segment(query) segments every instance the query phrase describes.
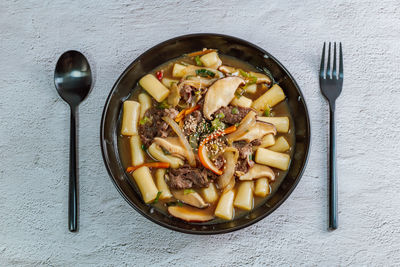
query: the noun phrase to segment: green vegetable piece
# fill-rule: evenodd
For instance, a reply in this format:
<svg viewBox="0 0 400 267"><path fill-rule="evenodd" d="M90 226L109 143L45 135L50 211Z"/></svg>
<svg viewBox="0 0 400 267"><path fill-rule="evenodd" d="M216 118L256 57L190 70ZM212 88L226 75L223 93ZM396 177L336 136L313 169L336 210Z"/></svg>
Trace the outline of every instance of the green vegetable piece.
<svg viewBox="0 0 400 267"><path fill-rule="evenodd" d="M248 84L249 85L257 83L257 79L259 79L255 76L250 76L249 79L249 81L246 85Z"/></svg>
<svg viewBox="0 0 400 267"><path fill-rule="evenodd" d="M184 195L192 193L195 193L196 191L192 189L184 189Z"/></svg>
<svg viewBox="0 0 400 267"><path fill-rule="evenodd" d="M216 117L219 119L221 119L225 118L225 117L224 113L220 112L219 115L218 113Z"/></svg>
<svg viewBox="0 0 400 267"><path fill-rule="evenodd" d="M195 59L196 65L200 66L204 66L203 65L200 59L200 56L196 56Z"/></svg>
<svg viewBox="0 0 400 267"><path fill-rule="evenodd" d="M271 109L269 105L267 105L264 111L263 115L269 117L271 113Z"/></svg>
<svg viewBox="0 0 400 267"><path fill-rule="evenodd" d="M152 120L148 117L146 116L142 118L139 122L140 125L144 125L144 124L152 122L150 121Z"/></svg>
<svg viewBox="0 0 400 267"><path fill-rule="evenodd" d="M143 144L142 143L141 148L144 152L145 151L147 150L146 146Z"/></svg>
<svg viewBox="0 0 400 267"><path fill-rule="evenodd" d="M162 100L162 102L158 104L157 108L162 109L170 108L170 106L165 99L163 102Z"/></svg>
<svg viewBox="0 0 400 267"><path fill-rule="evenodd" d="M190 146L194 149L197 149L198 147L198 141L199 133L195 133L189 136L189 142Z"/></svg>
<svg viewBox="0 0 400 267"><path fill-rule="evenodd" d="M211 123L213 130L221 129L225 129L225 124L218 119L220 118L215 118L217 119L214 119Z"/></svg>
<svg viewBox="0 0 400 267"><path fill-rule="evenodd" d="M239 69L239 71L240 75L246 78L250 77L249 76L249 74L243 70L241 69Z"/></svg>
<svg viewBox="0 0 400 267"><path fill-rule="evenodd" d="M235 93L235 97L239 99L242 95L246 92L244 88L239 87L236 91Z"/></svg>
<svg viewBox="0 0 400 267"><path fill-rule="evenodd" d="M178 201L167 202L166 204L168 207L171 206L183 206L182 201L181 203L178 199Z"/></svg>
<svg viewBox="0 0 400 267"><path fill-rule="evenodd" d="M236 107L234 107L231 111L231 113L235 115L239 114L239 109Z"/></svg>
<svg viewBox="0 0 400 267"><path fill-rule="evenodd" d="M155 199L154 198L153 204L154 204L158 203L160 195L162 194L162 191L158 191L158 192Z"/></svg>
<svg viewBox="0 0 400 267"><path fill-rule="evenodd" d="M196 75L203 77L209 77L213 78L215 75L215 73L206 69L199 69L195 71L196 73Z"/></svg>

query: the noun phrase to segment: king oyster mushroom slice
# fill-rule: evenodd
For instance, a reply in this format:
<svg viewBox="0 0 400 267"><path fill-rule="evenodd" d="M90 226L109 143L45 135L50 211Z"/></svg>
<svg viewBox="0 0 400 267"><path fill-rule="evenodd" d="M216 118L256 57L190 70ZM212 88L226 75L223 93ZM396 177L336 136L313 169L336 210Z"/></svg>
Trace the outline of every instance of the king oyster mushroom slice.
<svg viewBox="0 0 400 267"><path fill-rule="evenodd" d="M258 84L262 83L266 83L266 84L270 85L272 81L271 81L270 77L269 77L266 75L262 73L250 72L249 74L252 76L257 77L257 79L256 83Z"/></svg>
<svg viewBox="0 0 400 267"><path fill-rule="evenodd" d="M174 108L179 102L181 97L180 94L180 87L179 89L176 83L172 83L172 84L170 88L170 94L168 96L167 101L170 106Z"/></svg>
<svg viewBox="0 0 400 267"><path fill-rule="evenodd" d="M168 208L168 212L173 216L180 219L190 222L204 222L212 220L214 218L213 215L208 212L204 210L199 210L191 207L183 206L171 206L169 207Z"/></svg>
<svg viewBox="0 0 400 267"><path fill-rule="evenodd" d="M201 196L196 192L192 192L188 193L185 194L185 190L173 190L171 191L174 197L175 198L189 205L199 208L205 208L209 206L209 204L205 202Z"/></svg>
<svg viewBox="0 0 400 267"><path fill-rule="evenodd" d="M196 88L208 87L217 80L217 78L209 79L201 77L195 76L190 76L183 82L187 82L190 85L195 87Z"/></svg>
<svg viewBox="0 0 400 267"><path fill-rule="evenodd" d="M231 74L237 71L237 69L236 68L224 65L222 65L217 69L219 70L225 74Z"/></svg>
<svg viewBox="0 0 400 267"><path fill-rule="evenodd" d="M237 141L242 140L246 140L244 141L250 142L257 139L260 139L267 134L271 134L276 135L277 131L275 126L273 124L264 122L262 121L256 121L256 124L252 127L243 135L237 139Z"/></svg>
<svg viewBox="0 0 400 267"><path fill-rule="evenodd" d="M163 138L158 137L154 138L154 143L155 143L163 148L169 152L172 156L176 156L181 158L184 159L188 157L187 152L182 145L178 137L169 137Z"/></svg>
<svg viewBox="0 0 400 267"><path fill-rule="evenodd" d="M245 83L243 79L239 77L227 77L218 80L213 84L209 88L206 94L203 109L203 114L207 119L211 120L211 115L220 108L229 104L235 96L235 92L240 85Z"/></svg>
<svg viewBox="0 0 400 267"><path fill-rule="evenodd" d="M254 166L250 168L250 170L246 173L245 174L240 176L239 179L240 180L252 180L260 178L267 177L270 181L274 181L275 179L275 174L272 169L267 166L258 164L254 164Z"/></svg>

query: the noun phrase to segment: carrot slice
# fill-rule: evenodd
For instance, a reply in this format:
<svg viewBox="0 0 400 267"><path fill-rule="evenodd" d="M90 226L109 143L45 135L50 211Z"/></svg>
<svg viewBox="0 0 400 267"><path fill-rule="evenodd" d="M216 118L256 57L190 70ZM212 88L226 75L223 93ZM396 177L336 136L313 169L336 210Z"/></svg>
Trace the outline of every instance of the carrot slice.
<svg viewBox="0 0 400 267"><path fill-rule="evenodd" d="M193 57L203 55L216 51L215 49L205 49L207 50L197 51L189 54L186 56Z"/></svg>
<svg viewBox="0 0 400 267"><path fill-rule="evenodd" d="M231 126L231 127L224 129L226 130L218 131L208 136L201 142L199 146L198 153L199 159L203 166L218 175L222 175L223 171L217 168L212 162L207 155L206 146L205 146L210 140L215 139L222 135L228 134L233 132L236 131L236 126Z"/></svg>
<svg viewBox="0 0 400 267"><path fill-rule="evenodd" d="M197 105L191 108L184 109L176 116L175 120L176 122L180 122L184 117L199 109L200 107L200 105Z"/></svg>
<svg viewBox="0 0 400 267"><path fill-rule="evenodd" d="M155 168L168 168L170 167L170 163L166 162L153 162L149 163L145 163L135 166L131 166L126 169L127 172L132 172L141 167L145 166Z"/></svg>

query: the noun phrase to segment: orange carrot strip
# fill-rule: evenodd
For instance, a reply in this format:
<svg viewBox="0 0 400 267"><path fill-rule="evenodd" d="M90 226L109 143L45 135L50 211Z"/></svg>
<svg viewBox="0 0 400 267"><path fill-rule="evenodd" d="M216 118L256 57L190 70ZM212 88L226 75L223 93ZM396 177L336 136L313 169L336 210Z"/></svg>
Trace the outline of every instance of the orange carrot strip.
<svg viewBox="0 0 400 267"><path fill-rule="evenodd" d="M196 110L200 108L200 105L197 105L191 108L184 109L176 116L175 120L176 122L180 122L183 118Z"/></svg>
<svg viewBox="0 0 400 267"><path fill-rule="evenodd" d="M207 137L201 142L199 146L198 153L199 159L203 166L218 175L222 175L223 171L218 169L212 162L209 158L207 154L206 148L205 146L210 140L215 139L222 135L228 134L233 132L236 131L236 126L232 126L222 131L218 131L212 134Z"/></svg>
<svg viewBox="0 0 400 267"><path fill-rule="evenodd" d="M203 55L216 51L215 49L205 49L207 50L197 51L189 54L186 56L193 57Z"/></svg>
<svg viewBox="0 0 400 267"><path fill-rule="evenodd" d="M149 163L144 163L137 166L131 166L126 169L127 172L132 172L141 167L144 166L155 168L168 168L170 167L170 163L166 162L153 162Z"/></svg>
<svg viewBox="0 0 400 267"><path fill-rule="evenodd" d="M176 122L178 122L182 120L185 114L185 109L183 109L183 110L179 112L175 119Z"/></svg>

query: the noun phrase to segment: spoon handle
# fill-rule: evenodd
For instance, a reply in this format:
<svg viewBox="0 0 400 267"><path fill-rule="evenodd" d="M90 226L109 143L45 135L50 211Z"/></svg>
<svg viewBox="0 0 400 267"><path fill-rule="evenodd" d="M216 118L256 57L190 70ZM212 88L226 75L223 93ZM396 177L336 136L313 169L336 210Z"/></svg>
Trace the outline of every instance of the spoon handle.
<svg viewBox="0 0 400 267"><path fill-rule="evenodd" d="M76 127L76 119L77 113L75 107L71 107L71 113L70 136L70 153L69 176L69 211L68 209L69 231L73 232L77 231L78 227L77 219L78 215L78 195L77 172L77 159L76 134L77 136Z"/></svg>

